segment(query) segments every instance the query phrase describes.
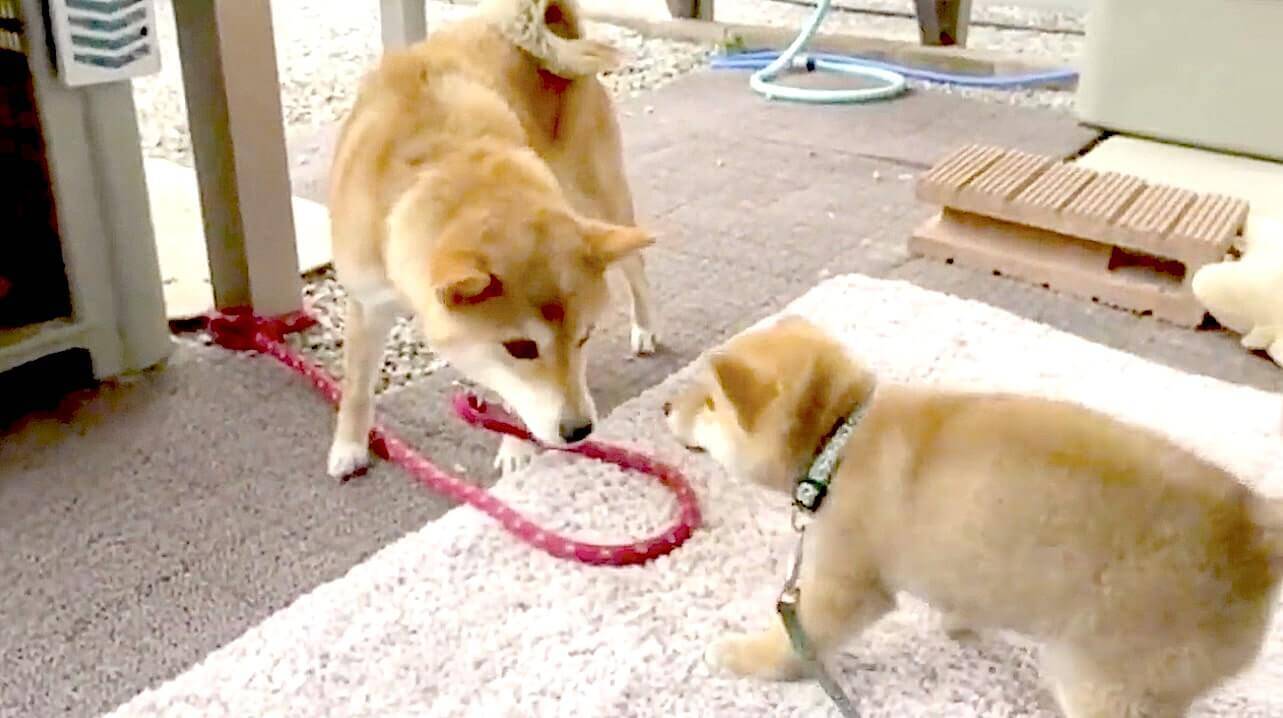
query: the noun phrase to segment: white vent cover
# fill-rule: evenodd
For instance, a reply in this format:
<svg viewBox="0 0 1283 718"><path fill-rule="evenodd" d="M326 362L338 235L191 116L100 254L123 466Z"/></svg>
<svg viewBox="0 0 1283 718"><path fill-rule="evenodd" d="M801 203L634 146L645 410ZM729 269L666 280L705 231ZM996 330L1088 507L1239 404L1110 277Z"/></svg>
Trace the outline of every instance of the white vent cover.
<svg viewBox="0 0 1283 718"><path fill-rule="evenodd" d="M160 68L159 43L156 30L154 0L49 0L49 4L59 75L66 84L74 87L125 80L157 72Z"/></svg>

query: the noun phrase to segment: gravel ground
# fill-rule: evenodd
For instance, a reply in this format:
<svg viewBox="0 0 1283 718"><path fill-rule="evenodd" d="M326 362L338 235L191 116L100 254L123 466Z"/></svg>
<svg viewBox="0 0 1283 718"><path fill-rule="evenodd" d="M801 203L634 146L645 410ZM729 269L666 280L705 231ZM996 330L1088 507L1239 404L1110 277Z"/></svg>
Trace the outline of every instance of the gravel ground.
<svg viewBox="0 0 1283 718"><path fill-rule="evenodd" d="M1084 39L1081 34L1085 18L1083 13L1029 9L1009 6L983 6L974 8L967 43L971 47L1044 62L1071 65L1080 55ZM717 0L717 17L720 22L754 24L800 28L813 13L811 8L768 0ZM916 19L909 17L893 17L845 12L835 9L825 19L821 32L844 33L907 42L917 42L919 37ZM910 81L911 88L950 93L987 102L1046 108L1067 112L1073 109L1073 93L1055 90L1027 89L1012 91L951 87ZM908 13L914 12L913 0L837 0L833 6ZM1044 28L1057 31L1016 30L977 26L975 22L1001 23L1025 27Z"/></svg>
<svg viewBox="0 0 1283 718"><path fill-rule="evenodd" d="M290 344L337 377L342 377L342 336L344 292L330 270L326 269L305 278L304 295L305 305L318 321L314 327L289 337ZM376 391L381 393L392 387L404 386L433 373L445 364L426 345L418 328L410 317L398 319L388 339L383 368Z"/></svg>
<svg viewBox="0 0 1283 718"><path fill-rule="evenodd" d="M373 3L337 3L332 0L293 0L272 4L285 126L289 129L330 125L338 121L350 106L359 78L376 59L380 47L378 17ZM158 10L164 65L160 73L134 82L144 150L147 154L190 164L190 150L174 26L172 0L160 0ZM1069 63L1081 53L1083 37L1065 32L1082 32L1083 14L984 5L973 10L973 20L1052 29L1059 32L1011 30L972 26L969 45L1010 54ZM632 59L623 69L604 78L607 85L618 97L627 97L659 87L703 65L712 49L688 43L646 38L622 28L590 22L590 31L621 46ZM718 0L718 17L721 21L800 27L812 10L771 0ZM906 41L917 41L916 21L911 18L887 17L834 11L825 20L824 30ZM991 101L1069 109L1072 105L1072 93L1038 90L1015 92L978 91L930 86L934 90L953 92ZM427 1L429 27L469 13L470 5ZM840 0L839 6L912 13L913 0Z"/></svg>
<svg viewBox="0 0 1283 718"><path fill-rule="evenodd" d="M360 79L376 60L381 46L377 4L369 0L361 2L336 2L332 0L292 0L272 3L284 121L287 129L328 126L339 122L351 105ZM188 164L192 163L174 23L172 0L160 0L157 9L164 65L160 73L134 82L144 153ZM644 38L632 31L590 22L589 33L616 44L631 58L626 66L604 78L605 84L618 97L625 98L661 86L704 64L711 49L688 43ZM429 28L472 12L470 5L430 1L426 3Z"/></svg>
<svg viewBox="0 0 1283 718"><path fill-rule="evenodd" d="M372 2L335 2L331 0L291 0L272 4L283 113L287 132L337 124L350 106L360 78L376 59L380 46L377 6ZM133 83L144 154L191 165L191 156L171 0L160 0L158 14L164 64L161 72ZM1054 61L1068 61L1079 55L1083 14L987 6L974 9L973 20L1051 29L1055 32L971 27L970 46ZM589 22L589 32L621 47L630 59L624 67L603 79L614 95L622 99L652 90L704 65L713 48L682 42L647 38L618 27ZM305 290L308 303L320 324L292 339L294 345L337 375L341 375L342 290L327 269L307 278ZM414 325L405 319L393 331L380 389L406 384L435 371L442 364L423 343ZM811 9L767 0L718 0L718 20L800 28ZM905 41L917 41L917 22L911 18L831 12L823 29ZM964 95L980 100L1070 110L1072 93L1041 90L1006 92L951 88L913 83L915 87ZM427 1L429 27L470 13L471 5ZM912 13L913 0L838 0L840 6Z"/></svg>

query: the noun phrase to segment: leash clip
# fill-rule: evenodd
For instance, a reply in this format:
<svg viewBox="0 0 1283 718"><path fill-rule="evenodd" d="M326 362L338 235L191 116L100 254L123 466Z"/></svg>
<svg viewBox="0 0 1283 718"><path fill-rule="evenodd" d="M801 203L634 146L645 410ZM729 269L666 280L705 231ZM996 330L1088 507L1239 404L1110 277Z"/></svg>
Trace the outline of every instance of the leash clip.
<svg viewBox="0 0 1283 718"><path fill-rule="evenodd" d="M791 524L794 531L799 534L803 534L813 519L813 515L795 507L791 515Z"/></svg>
<svg viewBox="0 0 1283 718"><path fill-rule="evenodd" d="M805 543L805 528L811 517L799 509L793 513L795 530L799 533L796 549L791 559L787 580L777 599L776 609L794 653L805 662L814 674L815 678L843 718L859 718L859 713L841 687L821 662L802 625L799 614L800 594L800 575Z"/></svg>

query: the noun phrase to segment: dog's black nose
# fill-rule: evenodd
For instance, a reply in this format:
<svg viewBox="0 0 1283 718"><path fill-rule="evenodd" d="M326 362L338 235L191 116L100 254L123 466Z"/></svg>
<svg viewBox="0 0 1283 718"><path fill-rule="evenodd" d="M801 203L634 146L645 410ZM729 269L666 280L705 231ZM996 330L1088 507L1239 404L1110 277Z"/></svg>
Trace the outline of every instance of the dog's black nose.
<svg viewBox="0 0 1283 718"><path fill-rule="evenodd" d="M582 423L569 423L563 422L559 428L560 434L563 440L569 444L577 443L587 438L592 432L594 428L593 423L591 421Z"/></svg>
<svg viewBox="0 0 1283 718"><path fill-rule="evenodd" d="M664 416L670 416L672 409L672 402L665 402L662 406L662 411Z"/></svg>

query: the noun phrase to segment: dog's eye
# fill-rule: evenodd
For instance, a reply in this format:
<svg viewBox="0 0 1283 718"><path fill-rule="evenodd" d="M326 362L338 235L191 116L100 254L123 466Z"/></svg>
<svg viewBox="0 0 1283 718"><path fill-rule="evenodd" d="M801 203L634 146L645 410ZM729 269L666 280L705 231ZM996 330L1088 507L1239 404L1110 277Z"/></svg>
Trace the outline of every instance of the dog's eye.
<svg viewBox="0 0 1283 718"><path fill-rule="evenodd" d="M704 404L705 408L709 411L715 411L715 403L713 397L709 396L710 397L706 397Z"/></svg>
<svg viewBox="0 0 1283 718"><path fill-rule="evenodd" d="M529 339L518 339L509 341L502 343L505 349L513 358L524 360L532 360L538 358L539 354L538 344L534 341Z"/></svg>
<svg viewBox="0 0 1283 718"><path fill-rule="evenodd" d="M589 339L590 335L586 334L578 341L577 346L581 347L585 345Z"/></svg>

